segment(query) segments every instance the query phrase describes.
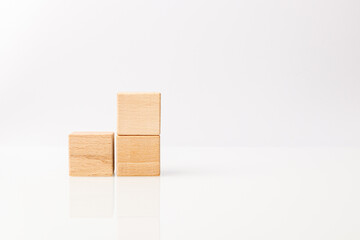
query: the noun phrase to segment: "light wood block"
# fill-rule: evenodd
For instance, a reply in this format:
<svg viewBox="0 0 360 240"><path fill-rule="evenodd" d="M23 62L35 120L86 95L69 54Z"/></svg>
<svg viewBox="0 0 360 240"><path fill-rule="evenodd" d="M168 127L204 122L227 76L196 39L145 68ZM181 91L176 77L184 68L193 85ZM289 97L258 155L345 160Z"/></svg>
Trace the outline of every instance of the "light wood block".
<svg viewBox="0 0 360 240"><path fill-rule="evenodd" d="M75 132L69 135L69 176L113 176L114 170L114 132Z"/></svg>
<svg viewBox="0 0 360 240"><path fill-rule="evenodd" d="M118 93L117 98L118 119L117 122L117 135L160 135L161 101L161 93Z"/></svg>
<svg viewBox="0 0 360 240"><path fill-rule="evenodd" d="M160 176L160 136L116 136L116 146L117 168L117 176Z"/></svg>

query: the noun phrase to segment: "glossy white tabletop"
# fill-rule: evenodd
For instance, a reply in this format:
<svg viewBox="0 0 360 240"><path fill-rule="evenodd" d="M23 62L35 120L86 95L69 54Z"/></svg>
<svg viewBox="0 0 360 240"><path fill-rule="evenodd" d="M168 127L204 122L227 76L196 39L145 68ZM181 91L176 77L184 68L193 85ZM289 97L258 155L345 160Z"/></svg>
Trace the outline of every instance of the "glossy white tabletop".
<svg viewBox="0 0 360 240"><path fill-rule="evenodd" d="M188 239L272 239L276 240L303 239L360 239L360 149L350 148L162 148L162 177L68 177L68 168L67 147L60 148L18 147L0 147L1 166L0 171L0 239L144 239L149 240Z"/></svg>

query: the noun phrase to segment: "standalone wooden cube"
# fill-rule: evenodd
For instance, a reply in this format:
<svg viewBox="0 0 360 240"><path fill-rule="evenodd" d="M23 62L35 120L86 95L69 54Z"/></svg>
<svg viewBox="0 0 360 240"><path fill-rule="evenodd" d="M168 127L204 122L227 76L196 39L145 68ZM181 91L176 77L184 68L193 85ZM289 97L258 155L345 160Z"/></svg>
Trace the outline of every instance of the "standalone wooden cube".
<svg viewBox="0 0 360 240"><path fill-rule="evenodd" d="M117 122L117 135L160 135L161 96L160 93L118 93L117 98L118 119Z"/></svg>
<svg viewBox="0 0 360 240"><path fill-rule="evenodd" d="M160 176L160 136L117 136L116 143L117 167L117 176Z"/></svg>
<svg viewBox="0 0 360 240"><path fill-rule="evenodd" d="M75 132L69 135L69 176L113 176L114 170L114 132Z"/></svg>

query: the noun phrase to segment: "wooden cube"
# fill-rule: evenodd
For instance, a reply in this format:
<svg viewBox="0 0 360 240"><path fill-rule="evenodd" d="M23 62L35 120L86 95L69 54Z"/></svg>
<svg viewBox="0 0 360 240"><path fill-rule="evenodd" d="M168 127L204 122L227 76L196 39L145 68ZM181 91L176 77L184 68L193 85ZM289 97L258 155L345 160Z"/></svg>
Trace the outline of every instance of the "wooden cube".
<svg viewBox="0 0 360 240"><path fill-rule="evenodd" d="M117 136L116 139L117 170L117 176L160 176L160 136Z"/></svg>
<svg viewBox="0 0 360 240"><path fill-rule="evenodd" d="M114 132L75 132L69 135L69 176L113 176L114 170Z"/></svg>
<svg viewBox="0 0 360 240"><path fill-rule="evenodd" d="M160 135L161 96L161 93L118 93L117 98L118 119L117 122L117 135Z"/></svg>

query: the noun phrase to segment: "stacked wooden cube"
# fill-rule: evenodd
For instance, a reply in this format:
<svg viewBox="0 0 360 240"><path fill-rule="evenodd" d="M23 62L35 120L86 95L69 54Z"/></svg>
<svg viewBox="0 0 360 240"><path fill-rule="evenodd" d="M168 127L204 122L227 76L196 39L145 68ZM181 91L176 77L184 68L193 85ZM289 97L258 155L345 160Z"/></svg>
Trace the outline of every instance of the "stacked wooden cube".
<svg viewBox="0 0 360 240"><path fill-rule="evenodd" d="M119 93L117 96L117 104L118 112L116 144L117 168L117 176L155 176L160 175L160 133L161 97L160 93Z"/></svg>
<svg viewBox="0 0 360 240"><path fill-rule="evenodd" d="M118 112L117 121L116 148L116 160L117 176L156 176L160 175L160 139L161 97L160 93L118 93L117 98L117 108ZM111 132L75 132L69 135L69 174L72 176L112 176L114 172L114 134Z"/></svg>

